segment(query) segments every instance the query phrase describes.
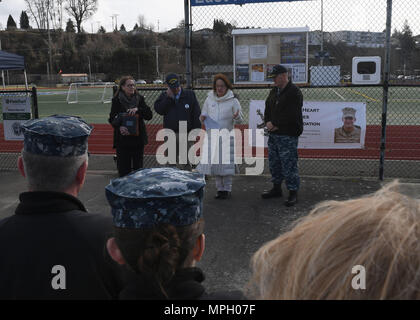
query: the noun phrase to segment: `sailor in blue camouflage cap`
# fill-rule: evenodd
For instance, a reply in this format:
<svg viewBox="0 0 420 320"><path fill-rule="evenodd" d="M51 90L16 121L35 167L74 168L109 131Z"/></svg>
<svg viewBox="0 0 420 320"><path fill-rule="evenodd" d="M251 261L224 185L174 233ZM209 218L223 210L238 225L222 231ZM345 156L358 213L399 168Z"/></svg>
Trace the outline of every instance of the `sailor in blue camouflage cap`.
<svg viewBox="0 0 420 320"><path fill-rule="evenodd" d="M174 168L150 168L136 171L126 176L112 180L106 188L106 196L112 208L112 214L114 218L114 225L117 227L128 228L149 228L162 223L170 224L174 226L180 226L191 225L202 217L203 213L202 203L203 199L205 182L203 175L197 172L190 172L181 170Z"/></svg>
<svg viewBox="0 0 420 320"><path fill-rule="evenodd" d="M79 117L57 115L25 122L23 126L24 134L24 147L16 165L27 183L27 190L19 194L19 201L14 213L0 221L0 300L7 299L113 299L121 291L119 274L108 256L104 255L104 239L114 230L111 216L89 212L78 197L86 179L88 163L87 140L92 129ZM51 267L58 264L70 269L73 275L67 279L68 286L51 287Z"/></svg>
<svg viewBox="0 0 420 320"><path fill-rule="evenodd" d="M24 150L29 153L50 156L68 157L84 155L87 152L88 138L93 128L80 118L75 116L56 115L45 117L46 118L29 120L22 125L22 129L24 134Z"/></svg>
<svg viewBox="0 0 420 320"><path fill-rule="evenodd" d="M200 173L180 170L176 168L154 168L139 170L123 177L112 180L106 188L106 196L112 208L112 213L114 220L114 236L108 239L106 245L107 251L113 260L122 266L125 281L124 286L119 295L119 299L155 300L166 299L182 299L186 300L201 299L223 300L228 299L241 299L241 293L207 293L203 284L205 276L202 270L195 265L202 259L205 247L203 207L203 198L205 183L204 176Z"/></svg>

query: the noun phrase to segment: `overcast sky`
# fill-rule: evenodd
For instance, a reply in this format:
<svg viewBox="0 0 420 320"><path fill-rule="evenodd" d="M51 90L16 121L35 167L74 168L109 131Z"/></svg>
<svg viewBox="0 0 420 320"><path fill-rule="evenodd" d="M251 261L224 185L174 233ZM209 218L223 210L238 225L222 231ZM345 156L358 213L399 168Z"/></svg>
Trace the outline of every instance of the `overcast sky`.
<svg viewBox="0 0 420 320"><path fill-rule="evenodd" d="M237 6L217 6L195 7L193 11L193 19L194 29L212 26L213 18L221 18L229 22L236 22L239 26L282 27L310 26L310 30L320 29L321 22L320 15L320 0L299 2L281 4L278 11L264 10L264 6L268 8L273 8L274 4L248 4L241 7ZM159 31L164 31L175 27L184 17L183 0L98 0L98 10L95 15L82 25L87 32L97 31L99 22L109 32L112 28L112 20L111 15L117 14L118 28L123 22L127 30L131 30L137 21L140 14L144 15L147 24L154 24L156 32L159 20ZM386 0L324 0L324 30L329 31L342 30L383 31L385 27ZM420 0L399 0L394 2L393 11L393 28L401 29L406 18L415 35L420 33ZM0 5L0 28L5 29L8 15L11 14L19 27L19 19L21 11L26 9L25 0L1 0ZM31 26L35 26L35 22L31 22ZM274 13L269 16L267 12Z"/></svg>
<svg viewBox="0 0 420 320"><path fill-rule="evenodd" d="M83 24L84 28L87 32L92 32L92 25L95 33L98 28L97 20L108 31L112 30L112 20L111 15L115 14L119 14L117 17L118 27L123 23L128 30L132 30L140 14L144 15L147 24L154 24L156 31L159 19L160 31L168 30L175 27L184 17L183 0L98 0L98 10L87 22ZM0 3L0 16L1 30L6 27L8 15L11 14L19 27L20 14L22 10L26 10L26 5L24 0L2 0ZM31 26L35 26L35 22L30 22Z"/></svg>

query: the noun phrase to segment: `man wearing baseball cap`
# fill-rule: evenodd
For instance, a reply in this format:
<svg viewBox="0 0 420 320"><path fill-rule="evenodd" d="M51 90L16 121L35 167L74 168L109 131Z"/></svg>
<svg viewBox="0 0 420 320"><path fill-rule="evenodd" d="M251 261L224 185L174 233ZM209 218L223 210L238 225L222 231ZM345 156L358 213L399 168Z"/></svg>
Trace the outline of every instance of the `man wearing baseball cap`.
<svg viewBox="0 0 420 320"><path fill-rule="evenodd" d="M77 197L85 181L88 159L88 138L93 128L79 117L58 115L27 121L22 126L24 141L22 153L18 161L18 168L27 181L28 191L19 194L19 202L13 215L0 221L0 299L111 299L117 296L120 289L119 270L110 257L104 255L104 244L108 234L112 231L112 219L103 215L88 213L85 207Z"/></svg>
<svg viewBox="0 0 420 320"><path fill-rule="evenodd" d="M274 83L275 87L271 90L265 104L264 120L269 134L268 143L269 164L273 185L272 189L262 194L263 199L278 197L282 196L281 183L285 180L289 195L284 204L289 207L294 206L297 202L297 194L300 184L300 179L297 166L298 158L297 146L298 144L298 137L303 133L303 122L302 113L303 97L300 89L289 80L288 71L283 65L275 65L269 77L274 78Z"/></svg>
<svg viewBox="0 0 420 320"><path fill-rule="evenodd" d="M167 75L166 80L167 90L161 94L155 102L154 107L157 113L163 116L163 128L173 130L176 135L176 163L170 163L172 166L179 163L180 150L179 145L181 143L187 144L187 153L194 142L190 141L182 141L191 130L201 128L201 123L199 119L201 112L200 107L194 92L191 90L185 89L181 87L179 77L173 73ZM180 122L186 122L186 131L180 136ZM187 169L191 169L191 165L183 163L180 168ZM183 159L188 159L187 154L183 155Z"/></svg>

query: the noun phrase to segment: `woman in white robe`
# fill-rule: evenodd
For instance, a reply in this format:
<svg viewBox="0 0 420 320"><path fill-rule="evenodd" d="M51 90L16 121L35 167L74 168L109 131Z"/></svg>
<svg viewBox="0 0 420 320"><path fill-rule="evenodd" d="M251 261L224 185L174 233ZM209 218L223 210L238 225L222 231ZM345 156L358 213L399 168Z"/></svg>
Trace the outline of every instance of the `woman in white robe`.
<svg viewBox="0 0 420 320"><path fill-rule="evenodd" d="M216 199L226 199L231 196L232 184L232 179L237 171L237 167L235 164L235 148L233 135L230 134L234 128L234 125L241 122L243 118L239 101L235 97L232 91L232 85L225 75L221 74L214 75L213 86L213 90L209 92L202 109L200 117L200 121L206 126L207 134L207 138L203 144L201 161L197 168L198 171L207 175L215 176L217 192ZM210 137L214 136L220 132L219 143ZM217 130L210 130L212 128Z"/></svg>

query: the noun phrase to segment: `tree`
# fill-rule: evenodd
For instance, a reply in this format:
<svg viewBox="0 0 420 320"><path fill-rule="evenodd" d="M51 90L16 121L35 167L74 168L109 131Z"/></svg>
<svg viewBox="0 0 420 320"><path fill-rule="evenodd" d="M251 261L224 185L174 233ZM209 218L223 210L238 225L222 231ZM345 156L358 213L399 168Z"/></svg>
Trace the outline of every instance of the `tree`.
<svg viewBox="0 0 420 320"><path fill-rule="evenodd" d="M16 22L15 22L13 18L9 13L9 16L7 22L7 29L13 29L17 28Z"/></svg>
<svg viewBox="0 0 420 320"><path fill-rule="evenodd" d="M184 19L180 20L180 21L177 26L177 28L182 29L186 28L185 27L185 20Z"/></svg>
<svg viewBox="0 0 420 320"><path fill-rule="evenodd" d="M136 23L133 29L133 31L137 30L139 27L137 23Z"/></svg>
<svg viewBox="0 0 420 320"><path fill-rule="evenodd" d="M121 32L126 32L126 28L125 28L124 24L121 24L120 29Z"/></svg>
<svg viewBox="0 0 420 320"><path fill-rule="evenodd" d="M226 23L221 19L214 19L213 30L214 32L219 34L221 35L225 35L230 34L230 33L233 28L233 26L229 23L226 22Z"/></svg>
<svg viewBox="0 0 420 320"><path fill-rule="evenodd" d="M138 17L138 27L142 29L146 29L146 20L144 16L145 15L140 14Z"/></svg>
<svg viewBox="0 0 420 320"><path fill-rule="evenodd" d="M398 39L399 45L397 49L399 51L400 61L400 66L404 71L404 75L406 70L412 69L413 54L415 56L415 48L416 46L412 31L409 25L407 20L405 20L403 27L401 32L394 30L393 37Z"/></svg>
<svg viewBox="0 0 420 320"><path fill-rule="evenodd" d="M20 28L23 29L30 29L29 20L29 18L25 11L22 11L20 17Z"/></svg>
<svg viewBox="0 0 420 320"><path fill-rule="evenodd" d="M50 0L51 3L50 6L49 16L51 20L51 23L54 29L62 29L63 10L63 6L64 0Z"/></svg>
<svg viewBox="0 0 420 320"><path fill-rule="evenodd" d="M35 22L38 29L49 29L49 20L50 20L49 16L53 0L25 0L27 7L29 15L34 22Z"/></svg>
<svg viewBox="0 0 420 320"><path fill-rule="evenodd" d="M78 33L82 32L81 24L95 13L97 10L98 0L65 0L66 4L65 9L69 15L73 17L76 23Z"/></svg>
<svg viewBox="0 0 420 320"><path fill-rule="evenodd" d="M66 25L66 32L73 33L75 32L75 29L73 21L69 18Z"/></svg>
<svg viewBox="0 0 420 320"><path fill-rule="evenodd" d="M101 26L98 31L98 33L105 34L106 32L105 28L102 26Z"/></svg>

